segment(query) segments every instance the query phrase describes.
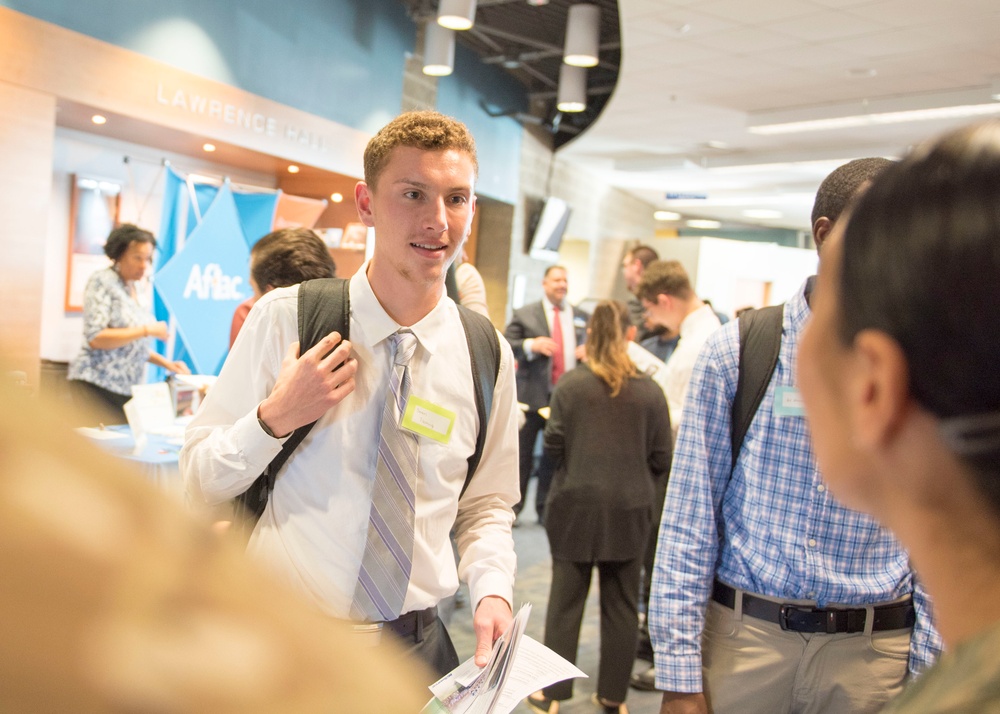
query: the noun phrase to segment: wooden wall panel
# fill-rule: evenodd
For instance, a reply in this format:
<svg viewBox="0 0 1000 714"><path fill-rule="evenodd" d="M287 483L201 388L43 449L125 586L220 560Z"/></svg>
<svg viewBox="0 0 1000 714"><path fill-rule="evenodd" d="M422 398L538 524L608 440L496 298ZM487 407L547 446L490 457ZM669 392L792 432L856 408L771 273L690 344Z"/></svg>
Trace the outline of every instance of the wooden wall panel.
<svg viewBox="0 0 1000 714"><path fill-rule="evenodd" d="M19 370L27 373L30 385L37 387L39 380L39 366L44 265L48 207L50 203L56 109L55 97L0 82L0 217L0 324L0 354L4 363L2 370Z"/></svg>

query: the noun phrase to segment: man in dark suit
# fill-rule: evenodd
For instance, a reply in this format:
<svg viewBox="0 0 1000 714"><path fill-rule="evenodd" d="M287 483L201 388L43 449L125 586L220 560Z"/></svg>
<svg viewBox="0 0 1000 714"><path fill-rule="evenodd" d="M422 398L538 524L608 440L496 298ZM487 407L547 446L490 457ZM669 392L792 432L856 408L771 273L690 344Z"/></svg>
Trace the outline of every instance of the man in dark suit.
<svg viewBox="0 0 1000 714"><path fill-rule="evenodd" d="M523 507L528 483L533 467L533 453L538 434L545 427L545 419L537 412L540 408L548 406L550 393L561 375L575 367L578 360L582 359L588 314L568 304L565 300L568 286L566 270L560 266L550 266L545 272L542 284L544 295L542 300L526 305L515 311L504 333L513 350L517 365L516 377L518 400L528 405L526 421L519 434L520 480L521 502L513 509L518 513ZM536 509L540 523L544 516L544 505L553 471L542 459L537 472Z"/></svg>

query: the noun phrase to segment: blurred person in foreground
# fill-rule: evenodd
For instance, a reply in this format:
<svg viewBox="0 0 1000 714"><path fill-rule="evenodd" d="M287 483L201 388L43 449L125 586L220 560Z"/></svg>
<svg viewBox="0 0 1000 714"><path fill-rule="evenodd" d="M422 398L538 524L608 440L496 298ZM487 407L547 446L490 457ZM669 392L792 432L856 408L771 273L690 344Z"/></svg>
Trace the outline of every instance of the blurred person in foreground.
<svg viewBox="0 0 1000 714"><path fill-rule="evenodd" d="M356 637L250 564L230 542L214 536L179 503L158 491L124 461L105 453L70 430L57 415L66 410L32 399L0 385L0 541L0 569L5 580L0 592L0 711L29 712L320 713L348 711L374 714L417 711L431 696L418 685L423 676L395 650L386 654L359 647Z"/></svg>
<svg viewBox="0 0 1000 714"><path fill-rule="evenodd" d="M88 280L84 291L83 310L83 344L79 353L70 364L67 377L75 401L96 411L98 420L104 423L124 424L126 420L123 407L131 398L131 386L145 382L145 366L148 362L173 372L189 375L190 371L184 362L168 360L151 348L150 337L166 340L168 336L167 322L153 320L149 305L144 303L137 287L151 265L156 242L153 234L132 224L124 224L111 231L104 246L104 252L112 262L112 266L96 271Z"/></svg>
<svg viewBox="0 0 1000 714"><path fill-rule="evenodd" d="M601 614L600 660L595 700L604 712L627 712L624 702L637 641L639 581L649 531L656 518L654 507L657 492L666 480L671 456L671 430L664 392L647 376L639 372L628 356L626 331L631 325L626 305L616 301L600 301L589 323L585 360L562 378L552 394L551 415L544 432L544 449L555 470L546 508L545 525L553 561L544 639L546 646L575 663L582 617L594 568L599 573ZM558 713L559 701L572 698L573 681L567 679L530 696L527 703L538 712Z"/></svg>
<svg viewBox="0 0 1000 714"><path fill-rule="evenodd" d="M1000 308L1000 122L991 121L954 131L921 148L879 176L850 212L846 227L834 230L822 261L812 318L802 338L798 374L817 457L832 491L849 505L871 513L900 537L934 600L935 620L948 650L937 664L905 689L884 712L915 714L934 712L979 713L1000 711L1000 460L1000 375L995 364L1000 342L994 322Z"/></svg>
<svg viewBox="0 0 1000 714"><path fill-rule="evenodd" d="M254 294L236 308L231 325L230 344L231 348L251 308L262 295L276 288L294 285L306 280L335 277L336 267L329 250L319 236L311 229L296 227L276 230L260 238L253 246L250 253L250 283Z"/></svg>

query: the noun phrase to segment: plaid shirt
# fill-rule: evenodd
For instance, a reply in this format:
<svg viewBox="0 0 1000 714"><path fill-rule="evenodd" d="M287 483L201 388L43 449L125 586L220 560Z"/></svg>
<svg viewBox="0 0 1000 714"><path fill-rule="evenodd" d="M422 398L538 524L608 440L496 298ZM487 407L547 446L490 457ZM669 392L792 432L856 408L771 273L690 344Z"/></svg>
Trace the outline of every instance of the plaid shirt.
<svg viewBox="0 0 1000 714"><path fill-rule="evenodd" d="M809 313L804 287L785 305L780 359L731 473L731 408L737 385L739 357L739 321L732 321L709 337L695 365L680 427L661 524L649 609L649 627L655 650L657 688L664 691L697 692L702 690L701 638L705 610L715 577L738 588L776 598L812 600L820 604L866 605L894 600L912 592L917 616L911 640L909 669L917 673L935 660L942 644L931 624L928 597L910 570L907 553L889 532L866 515L846 508L831 496L817 469L805 417L775 415L775 388L794 386L797 343Z"/></svg>

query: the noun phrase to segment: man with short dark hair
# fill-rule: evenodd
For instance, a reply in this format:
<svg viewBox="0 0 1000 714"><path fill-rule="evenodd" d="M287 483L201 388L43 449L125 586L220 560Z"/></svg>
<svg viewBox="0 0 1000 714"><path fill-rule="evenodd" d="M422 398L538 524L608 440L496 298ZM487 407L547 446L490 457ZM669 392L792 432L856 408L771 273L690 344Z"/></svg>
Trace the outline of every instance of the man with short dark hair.
<svg viewBox="0 0 1000 714"><path fill-rule="evenodd" d="M627 305L631 322L637 329L636 342L641 343L649 338L667 332L665 327L657 325L651 325L647 322L644 309L636 294L637 289L646 267L651 263L659 259L658 253L652 247L640 244L627 249L622 261L622 272L625 283L630 295Z"/></svg>
<svg viewBox="0 0 1000 714"><path fill-rule="evenodd" d="M933 660L940 647L923 590L911 571L906 552L890 533L867 516L847 508L831 497L818 471L793 375L799 336L809 314L812 277L784 306L779 358L764 395L734 461L732 455L733 402L740 373L740 329L736 320L708 338L695 366L677 443L661 524L651 597L649 625L655 650L656 688L664 691L661 714L763 714L877 711L902 688L909 672L917 672ZM835 171L821 184L814 209L813 235L819 249L850 199L889 162L883 159L859 159Z"/></svg>
<svg viewBox="0 0 1000 714"><path fill-rule="evenodd" d="M517 411L511 350L500 340L499 369L487 425L479 423L469 347L458 308L444 293L445 272L470 232L475 205L476 156L473 138L464 124L434 112L408 112L397 117L375 135L364 152L365 179L356 186L355 199L361 221L376 231L374 254L349 281L350 342L334 331L303 353L299 351L297 286L270 291L255 305L219 377L187 431L180 461L188 494L194 502L218 503L245 491L281 449L293 430L317 420L316 426L279 471L265 509L250 538L248 552L298 588L331 617L351 622L359 647L377 643L379 637L395 637L440 676L458 665L457 654L437 613L437 603L456 591L460 577L469 584L477 639L475 661L483 666L495 640L510 625L515 558L511 528L518 493L515 472ZM481 462L463 494L463 488L480 429L486 429ZM457 571L449 534L454 526L459 556Z"/></svg>
<svg viewBox="0 0 1000 714"><path fill-rule="evenodd" d="M315 232L307 228L296 227L276 230L262 237L250 249L250 279L253 295L237 307L231 324L230 347L231 348L251 308L263 294L279 287L286 287L300 283L306 280L335 277L336 267L328 248Z"/></svg>
<svg viewBox="0 0 1000 714"><path fill-rule="evenodd" d="M514 508L518 514L523 507L529 480L534 469L534 450L538 434L545 428L545 419L537 410L548 406L551 393L558 379L576 366L577 361L583 358L583 350L588 314L570 305L566 299L568 288L567 271L563 266L553 265L546 269L542 283L543 299L516 309L503 334L511 346L518 364L516 377L518 400L528 406L525 423L519 432L519 466L521 502ZM536 506L539 522L543 521L545 502L553 471L543 456L537 469Z"/></svg>

